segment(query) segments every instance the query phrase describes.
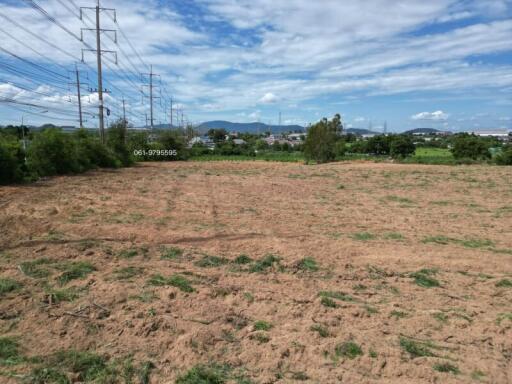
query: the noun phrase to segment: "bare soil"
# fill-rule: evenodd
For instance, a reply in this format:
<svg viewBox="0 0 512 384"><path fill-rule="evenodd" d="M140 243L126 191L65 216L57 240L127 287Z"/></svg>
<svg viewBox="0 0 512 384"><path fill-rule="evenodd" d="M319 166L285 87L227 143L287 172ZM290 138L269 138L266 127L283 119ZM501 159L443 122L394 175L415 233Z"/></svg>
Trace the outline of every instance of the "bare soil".
<svg viewBox="0 0 512 384"><path fill-rule="evenodd" d="M453 167L365 163L336 163L319 166L260 162L146 163L132 168L48 179L29 186L1 187L0 192L0 277L16 280L22 287L0 295L0 334L17 338L24 357L47 356L61 349L88 350L113 359L131 355L138 362L151 361L155 367L150 376L150 383L171 383L197 364L225 364L245 372L246 379L256 383L454 383L512 383L512 288L505 283L512 280L512 168L480 166ZM36 363L0 366L0 382L18 382L28 376ZM96 271L68 281L62 278L66 264L79 261L90 262ZM186 293L176 283L151 284L153 275L184 277L194 290ZM47 258L43 275L29 274L22 263ZM51 289L73 289L79 294L70 301L58 300ZM344 353L343 343L360 346L361 354ZM243 265L234 261L242 253L254 261ZM257 262L269 254L280 260L266 264ZM254 325L258 321L269 323L266 331Z"/></svg>

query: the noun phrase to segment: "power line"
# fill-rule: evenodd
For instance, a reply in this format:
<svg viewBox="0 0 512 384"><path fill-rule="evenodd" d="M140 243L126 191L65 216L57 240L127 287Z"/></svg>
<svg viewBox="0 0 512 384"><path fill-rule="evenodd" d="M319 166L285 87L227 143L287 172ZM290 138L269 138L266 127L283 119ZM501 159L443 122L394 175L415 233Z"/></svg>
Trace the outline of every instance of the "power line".
<svg viewBox="0 0 512 384"><path fill-rule="evenodd" d="M40 70L56 77L60 77L69 80L69 77L63 75L48 69L44 67L34 63L27 59L22 58L19 56L0 46L0 51L6 53L11 56L32 66Z"/></svg>

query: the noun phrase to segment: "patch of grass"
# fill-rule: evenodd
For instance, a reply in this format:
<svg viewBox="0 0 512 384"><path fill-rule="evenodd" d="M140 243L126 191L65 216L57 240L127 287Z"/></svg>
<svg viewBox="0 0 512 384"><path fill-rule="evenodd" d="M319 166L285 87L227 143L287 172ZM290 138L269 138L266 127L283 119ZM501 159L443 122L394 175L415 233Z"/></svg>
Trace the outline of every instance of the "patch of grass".
<svg viewBox="0 0 512 384"><path fill-rule="evenodd" d="M313 324L310 329L313 331L317 332L321 337L328 337L330 334L328 328L320 324Z"/></svg>
<svg viewBox="0 0 512 384"><path fill-rule="evenodd" d="M358 356L363 355L363 351L361 347L356 343L352 341L348 341L350 342L344 342L340 344L338 344L335 348L335 355L338 357L345 357L350 359L354 359Z"/></svg>
<svg viewBox="0 0 512 384"><path fill-rule="evenodd" d="M376 307L369 305L364 305L364 307L369 315L374 314L380 313L379 312L379 311Z"/></svg>
<svg viewBox="0 0 512 384"><path fill-rule="evenodd" d="M305 381L309 379L309 377L305 372L299 371L301 372L293 372L291 376L292 381L293 380L300 381Z"/></svg>
<svg viewBox="0 0 512 384"><path fill-rule="evenodd" d="M419 341L404 337L400 337L400 346L404 351L408 352L412 359L419 357L432 356L436 355L430 350L435 347L432 343L428 342Z"/></svg>
<svg viewBox="0 0 512 384"><path fill-rule="evenodd" d="M161 259L166 260L179 260L183 255L183 250L177 247L172 247L168 248L164 246L161 250Z"/></svg>
<svg viewBox="0 0 512 384"><path fill-rule="evenodd" d="M321 304L324 306L332 308L336 308L338 306L336 302L332 299L328 297L321 297Z"/></svg>
<svg viewBox="0 0 512 384"><path fill-rule="evenodd" d="M22 284L15 280L8 278L0 278L0 295L15 291L21 288Z"/></svg>
<svg viewBox="0 0 512 384"><path fill-rule="evenodd" d="M341 190L345 189L345 186L342 184L338 184L340 185L337 185L336 189Z"/></svg>
<svg viewBox="0 0 512 384"><path fill-rule="evenodd" d="M460 243L463 246L467 248L477 248L490 247L494 247L494 243L490 240L486 239L467 239L465 240L461 240Z"/></svg>
<svg viewBox="0 0 512 384"><path fill-rule="evenodd" d="M22 361L23 359L19 351L19 344L17 340L11 337L0 337L0 365L13 365L18 363Z"/></svg>
<svg viewBox="0 0 512 384"><path fill-rule="evenodd" d="M254 322L254 324L253 329L256 331L266 331L270 330L273 326L271 323L261 320Z"/></svg>
<svg viewBox="0 0 512 384"><path fill-rule="evenodd" d="M319 267L317 262L314 258L310 257L306 257L306 258L301 259L297 264L298 269L303 271L314 272L318 271Z"/></svg>
<svg viewBox="0 0 512 384"><path fill-rule="evenodd" d="M414 200L413 202L411 199L394 195L389 195L384 198L389 201L396 202L404 204L414 204Z"/></svg>
<svg viewBox="0 0 512 384"><path fill-rule="evenodd" d="M154 365L150 362L144 362L136 369L131 358L110 360L106 357L92 352L72 350L61 350L46 358L42 366L33 369L28 382L35 384L67 384L71 383L69 376L73 376L73 382L79 382L101 384L108 384L121 382L120 379L127 384L133 383L133 378L137 376L137 382L144 384L149 384L149 374Z"/></svg>
<svg viewBox="0 0 512 384"><path fill-rule="evenodd" d="M353 239L359 241L367 241L375 239L377 237L373 234L368 232L358 232L360 233L355 233L350 237Z"/></svg>
<svg viewBox="0 0 512 384"><path fill-rule="evenodd" d="M437 312L432 315L434 318L440 322L445 324L448 323L448 319L449 319L448 315L442 312Z"/></svg>
<svg viewBox="0 0 512 384"><path fill-rule="evenodd" d="M375 350L371 349L369 351L369 356L372 358L377 358L378 356L377 352Z"/></svg>
<svg viewBox="0 0 512 384"><path fill-rule="evenodd" d="M501 288L512 288L512 280L508 279L502 279L496 283L495 286Z"/></svg>
<svg viewBox="0 0 512 384"><path fill-rule="evenodd" d="M423 239L422 242L425 243L433 243L438 244L445 245L456 242L459 240L455 239L440 235L437 236L429 236Z"/></svg>
<svg viewBox="0 0 512 384"><path fill-rule="evenodd" d="M446 362L442 363L438 363L433 366L434 370L445 373L451 373L455 375L459 374L460 372L459 368L456 366L450 363Z"/></svg>
<svg viewBox="0 0 512 384"><path fill-rule="evenodd" d="M43 267L53 263L53 260L46 258L41 258L36 260L24 262L19 265L20 270L27 276L34 278L44 278L50 276L51 273L49 269Z"/></svg>
<svg viewBox="0 0 512 384"><path fill-rule="evenodd" d="M391 317L395 317L397 320L402 318L406 318L408 315L407 313L403 311L393 310L390 314Z"/></svg>
<svg viewBox="0 0 512 384"><path fill-rule="evenodd" d="M258 333L254 333L249 337L259 342L261 344L268 343L270 340L270 336L264 332L256 332Z"/></svg>
<svg viewBox="0 0 512 384"><path fill-rule="evenodd" d="M74 287L69 288L58 289L54 288L46 288L45 293L49 296L47 301L57 304L61 302L71 302L79 297L79 289Z"/></svg>
<svg viewBox="0 0 512 384"><path fill-rule="evenodd" d="M385 234L384 235L384 239L388 240L392 240L399 241L404 240L404 236L400 233L396 232L389 232Z"/></svg>
<svg viewBox="0 0 512 384"><path fill-rule="evenodd" d="M504 321L507 320L511 322L512 322L512 312L509 312L505 313L500 313L497 317L496 323L499 325Z"/></svg>
<svg viewBox="0 0 512 384"><path fill-rule="evenodd" d="M194 264L199 267L206 268L220 267L228 263L229 261L228 259L221 257L208 255L204 255L203 258L195 262Z"/></svg>
<svg viewBox="0 0 512 384"><path fill-rule="evenodd" d="M143 272L143 268L139 267L129 266L130 267L119 268L121 269L116 269L114 272L114 277L118 280L127 280L133 278L142 274Z"/></svg>
<svg viewBox="0 0 512 384"><path fill-rule="evenodd" d="M59 284L64 285L71 281L75 279L81 279L85 277L92 272L96 271L96 269L92 264L88 262L81 261L79 262L71 262L66 264L59 268L64 271L58 278Z"/></svg>
<svg viewBox="0 0 512 384"><path fill-rule="evenodd" d="M180 376L176 379L176 384L223 384L227 383L230 378L230 370L229 366L225 365L213 364L207 365L197 365L189 370L184 374Z"/></svg>
<svg viewBox="0 0 512 384"><path fill-rule="evenodd" d="M154 274L156 275L151 276L147 283L150 285L159 286L164 286L168 285L173 286L178 288L184 292L190 293L195 291L190 282L187 278L181 275L177 274L172 275L172 276L167 278L158 274Z"/></svg>
<svg viewBox="0 0 512 384"><path fill-rule="evenodd" d="M158 298L154 291L143 290L140 295L130 296L130 299L136 299L144 303L148 303L152 302Z"/></svg>
<svg viewBox="0 0 512 384"><path fill-rule="evenodd" d="M480 381L485 377L485 373L479 370L474 370L471 374L471 378L474 380Z"/></svg>
<svg viewBox="0 0 512 384"><path fill-rule="evenodd" d="M139 254L144 255L148 254L147 253L147 249L145 248L137 248L134 247L122 250L118 253L119 258L120 257L126 259L130 259L139 255Z"/></svg>
<svg viewBox="0 0 512 384"><path fill-rule="evenodd" d="M248 256L244 254L240 254L242 255L237 256L233 262L236 264L243 265L251 263L253 260Z"/></svg>
<svg viewBox="0 0 512 384"><path fill-rule="evenodd" d="M436 287L440 287L440 282L432 276L436 274L438 270L432 269L422 269L418 271L410 274L410 277L414 278L414 282L419 286L426 288Z"/></svg>
<svg viewBox="0 0 512 384"><path fill-rule="evenodd" d="M355 302L356 300L355 298L345 293L336 291L323 291L319 292L319 297L322 297L340 300L342 301Z"/></svg>
<svg viewBox="0 0 512 384"><path fill-rule="evenodd" d="M280 262L281 258L277 256L271 254L267 254L262 258L258 260L251 266L250 271L251 272L256 273L260 273L265 271L271 268L276 264L279 268L280 266Z"/></svg>

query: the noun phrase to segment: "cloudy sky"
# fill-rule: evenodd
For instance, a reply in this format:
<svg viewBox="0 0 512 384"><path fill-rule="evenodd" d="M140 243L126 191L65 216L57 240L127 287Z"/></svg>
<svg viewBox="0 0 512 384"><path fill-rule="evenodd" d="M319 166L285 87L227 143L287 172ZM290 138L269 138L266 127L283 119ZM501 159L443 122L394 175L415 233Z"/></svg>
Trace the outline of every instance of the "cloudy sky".
<svg viewBox="0 0 512 384"><path fill-rule="evenodd" d="M419 127L460 130L464 129L512 128L512 0L102 0L102 7L117 8L116 23L110 10L102 13L102 27L118 30L117 41L111 32L104 32L102 50L117 50L118 65L113 54L104 52L106 101L112 119L120 115L123 95L129 119L137 125L144 124L145 113L149 113L148 87L141 87L151 64L159 77L155 77L155 122L168 123L171 97L190 122L223 119L237 122L259 121L276 125L281 110L283 124L306 124L339 112L347 126L382 129L385 121L390 132ZM0 0L0 124L18 122L23 117L33 124L48 122L76 125L75 61L81 61L82 49L93 49L94 35L86 29L83 31L84 43L80 42L81 28L90 28L95 15L87 9L81 22L78 7L90 7L95 5L93 0ZM95 53L84 50L85 64L80 64L86 125L96 126L97 87Z"/></svg>

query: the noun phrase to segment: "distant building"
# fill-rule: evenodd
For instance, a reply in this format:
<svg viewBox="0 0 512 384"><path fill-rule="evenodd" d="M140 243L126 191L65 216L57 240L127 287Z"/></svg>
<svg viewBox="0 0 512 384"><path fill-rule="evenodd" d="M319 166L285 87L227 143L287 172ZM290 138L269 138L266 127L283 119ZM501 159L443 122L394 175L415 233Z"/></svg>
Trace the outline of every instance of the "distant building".
<svg viewBox="0 0 512 384"><path fill-rule="evenodd" d="M502 140L508 140L512 139L512 132L508 130L504 129L498 129L496 130L486 130L476 131L470 132L473 134L480 137L493 137Z"/></svg>
<svg viewBox="0 0 512 384"><path fill-rule="evenodd" d="M303 142L307 135L307 133L292 133L288 135L287 136L288 140L297 144Z"/></svg>
<svg viewBox="0 0 512 384"><path fill-rule="evenodd" d="M243 145L247 143L245 140L241 139L233 139L233 143L236 145Z"/></svg>
<svg viewBox="0 0 512 384"><path fill-rule="evenodd" d="M212 139L208 136L196 136L191 139L188 143L188 147L190 148L195 144L200 144L205 146L209 148L209 149L213 149L215 148L215 144Z"/></svg>

